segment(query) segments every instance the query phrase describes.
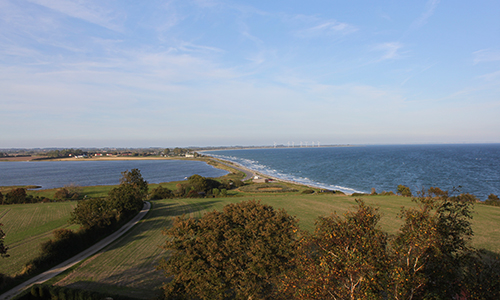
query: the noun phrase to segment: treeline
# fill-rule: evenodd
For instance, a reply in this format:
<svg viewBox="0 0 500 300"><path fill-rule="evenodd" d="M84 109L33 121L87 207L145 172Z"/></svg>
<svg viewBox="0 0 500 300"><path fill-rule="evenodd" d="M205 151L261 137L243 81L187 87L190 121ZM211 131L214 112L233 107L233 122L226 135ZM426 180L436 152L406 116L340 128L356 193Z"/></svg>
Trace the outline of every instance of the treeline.
<svg viewBox="0 0 500 300"><path fill-rule="evenodd" d="M27 263L20 274L15 278L8 278L0 274L0 286L3 280L6 284L11 284L19 281L32 274L37 273L70 258L80 252L89 247L118 229L140 211L143 207L143 202L148 192L148 183L142 177L141 173L137 168L130 171L126 171L122 173L123 177L120 180L120 185L114 188L109 192L107 197L99 198L93 198L85 200L80 200L71 214L70 223L80 225L79 229L75 231L67 229L57 229L53 231L53 238L40 244L40 255Z"/></svg>
<svg viewBox="0 0 500 300"><path fill-rule="evenodd" d="M28 195L25 188L14 188L5 194L5 195L0 192L0 205L16 204L37 203L44 203L54 201L50 199L51 198L29 195Z"/></svg>
<svg viewBox="0 0 500 300"><path fill-rule="evenodd" d="M168 238L163 248L172 254L157 267L173 278L164 287L165 299L500 299L500 257L495 254L475 249L469 244L472 234L471 223L474 201L470 194L451 195L436 188L414 198L418 205L414 208L402 208L400 215L403 223L395 235L390 235L379 228L380 214L377 209L358 199L356 209L341 216L335 214L317 219L315 233L309 234L298 229L297 220L282 210L276 210L270 206L251 201L228 205L221 211L209 212L199 219L180 217L176 219L172 227L165 232Z"/></svg>
<svg viewBox="0 0 500 300"><path fill-rule="evenodd" d="M244 184L241 180L224 179L220 182L214 179L204 177L196 174L189 177L185 183L178 183L175 190L171 190L162 186L161 185L151 191L149 198L151 200L174 198L180 198L184 197L189 198L218 197L223 197L227 196L227 190L234 189L243 186Z"/></svg>

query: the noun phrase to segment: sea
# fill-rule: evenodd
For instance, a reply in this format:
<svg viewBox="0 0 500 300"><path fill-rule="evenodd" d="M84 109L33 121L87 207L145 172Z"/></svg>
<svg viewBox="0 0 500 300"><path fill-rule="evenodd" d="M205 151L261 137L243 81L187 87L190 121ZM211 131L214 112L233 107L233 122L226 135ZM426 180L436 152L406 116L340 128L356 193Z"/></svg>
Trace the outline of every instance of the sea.
<svg viewBox="0 0 500 300"><path fill-rule="evenodd" d="M415 193L431 187L436 187L456 193L469 193L484 201L491 194L500 195L500 144L447 144L445 145L381 145L318 147L298 147L234 150L207 151L203 154L231 161L264 174L281 179L332 190L338 190L348 193L370 193L373 187L379 193L383 191L396 191L399 184L407 186Z"/></svg>
<svg viewBox="0 0 500 300"><path fill-rule="evenodd" d="M206 177L216 177L223 176L229 172L216 168L200 161L174 160L139 160L95 161L83 161L40 161L18 162L0 162L0 186L27 185L35 185L39 186L43 189L48 189L62 187L72 184L80 186L109 185L117 185L122 176L122 172L136 168L140 170L143 178L150 183L159 183L183 180L187 177L196 174Z"/></svg>

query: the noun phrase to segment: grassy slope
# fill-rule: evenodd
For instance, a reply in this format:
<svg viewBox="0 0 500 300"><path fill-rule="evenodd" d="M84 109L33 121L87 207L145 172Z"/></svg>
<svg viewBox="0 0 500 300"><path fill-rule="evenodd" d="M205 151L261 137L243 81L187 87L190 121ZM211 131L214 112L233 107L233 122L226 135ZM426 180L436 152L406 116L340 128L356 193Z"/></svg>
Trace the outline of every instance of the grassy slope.
<svg viewBox="0 0 500 300"><path fill-rule="evenodd" d="M255 199L278 208L284 208L288 213L297 217L300 221L301 228L310 231L314 229L314 222L317 217L335 212L342 214L355 205L355 198L348 196L326 195L303 195L295 193L281 194L266 194L260 193L238 197L203 199L179 199L154 201L152 210L142 222L123 238L115 243L93 258L85 262L69 274L62 276L58 279L58 285L65 286L76 286L87 289L132 295L146 299L153 297L158 291L157 289L166 278L162 273L154 270L155 266L160 258L167 255L158 246L162 244L165 238L161 233L162 229L168 227L174 217L184 214L195 217L199 217L204 213L215 209L220 210L225 205L229 203ZM494 251L500 252L500 232L494 229L493 224L500 224L500 208L495 208L477 205L473 225L476 235L473 242L476 247L484 247ZM363 198L367 204L378 206L383 216L380 224L384 230L390 233L396 233L401 223L397 216L402 205L407 207L415 205L410 199L396 196L371 196Z"/></svg>
<svg viewBox="0 0 500 300"><path fill-rule="evenodd" d="M0 223L4 224L3 229L6 234L5 243L9 248L8 252L11 257L4 259L0 259L0 269L2 273L9 275L14 275L20 272L26 262L37 256L39 252L39 244L51 238L51 233L54 229L68 227L68 220L71 212L75 206L75 202L62 202L58 203L51 203L31 204L9 205L0 206Z"/></svg>

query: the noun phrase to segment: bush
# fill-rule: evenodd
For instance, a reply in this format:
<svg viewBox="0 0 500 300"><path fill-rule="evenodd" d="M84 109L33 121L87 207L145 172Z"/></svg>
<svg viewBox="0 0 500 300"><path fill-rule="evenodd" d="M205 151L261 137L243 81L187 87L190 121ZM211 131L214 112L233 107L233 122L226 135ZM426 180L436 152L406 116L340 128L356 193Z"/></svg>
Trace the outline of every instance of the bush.
<svg viewBox="0 0 500 300"><path fill-rule="evenodd" d="M160 184L157 188L153 189L149 196L149 199L152 200L156 200L173 198L174 194L173 193L170 189L162 187Z"/></svg>
<svg viewBox="0 0 500 300"><path fill-rule="evenodd" d="M315 191L311 189L308 189L304 190L300 193L305 194L311 194L315 193Z"/></svg>
<svg viewBox="0 0 500 300"><path fill-rule="evenodd" d="M500 200L498 196L493 194L490 194L485 202L485 204L495 206L500 206Z"/></svg>
<svg viewBox="0 0 500 300"><path fill-rule="evenodd" d="M412 194L410 188L406 186L402 185L398 185L397 190L397 194L401 195L405 197L412 197Z"/></svg>

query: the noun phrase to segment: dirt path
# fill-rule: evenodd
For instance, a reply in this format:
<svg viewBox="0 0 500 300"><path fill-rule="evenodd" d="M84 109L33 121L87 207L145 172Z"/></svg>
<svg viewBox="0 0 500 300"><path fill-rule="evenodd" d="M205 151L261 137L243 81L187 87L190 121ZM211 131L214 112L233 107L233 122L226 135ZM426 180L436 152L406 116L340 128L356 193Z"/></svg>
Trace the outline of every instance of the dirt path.
<svg viewBox="0 0 500 300"><path fill-rule="evenodd" d="M42 283L70 268L83 260L93 255L114 241L121 236L140 221L148 212L151 206L149 202L146 202L140 213L114 233L101 241L75 256L47 271L34 277L27 281L17 286L4 294L0 295L0 300L6 300L10 299L32 285Z"/></svg>

